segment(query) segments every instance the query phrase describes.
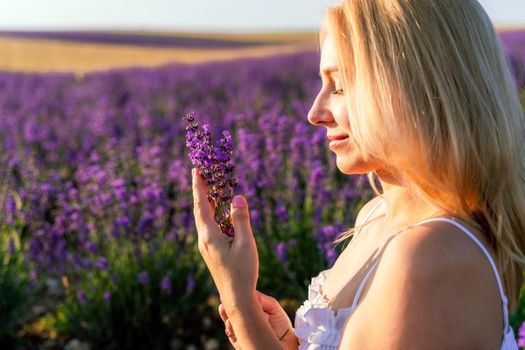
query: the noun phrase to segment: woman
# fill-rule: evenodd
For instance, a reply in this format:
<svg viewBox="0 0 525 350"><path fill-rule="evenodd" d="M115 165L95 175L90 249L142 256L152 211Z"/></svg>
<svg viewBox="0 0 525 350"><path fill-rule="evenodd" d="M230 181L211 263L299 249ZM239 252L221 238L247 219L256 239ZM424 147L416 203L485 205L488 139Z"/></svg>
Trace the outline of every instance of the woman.
<svg viewBox="0 0 525 350"><path fill-rule="evenodd" d="M309 298L297 312L294 327L275 299L256 291L258 268L257 250L250 227L247 203L241 195L234 198L232 216L236 237L232 242L216 227L206 197L206 188L197 172L193 172L196 223L199 236L199 248L219 290L222 303L219 310L231 343L239 349L419 349L518 349L507 317L516 307L522 282L525 245L525 203L523 175L523 116L516 91L494 28L480 4L474 0L345 0L338 6L328 10L321 34L320 74L323 84L307 118L313 125L325 127L330 149L337 155L337 165L342 173L377 175L383 192L360 210L354 229L341 235L338 242L355 235L332 267L312 280Z"/></svg>

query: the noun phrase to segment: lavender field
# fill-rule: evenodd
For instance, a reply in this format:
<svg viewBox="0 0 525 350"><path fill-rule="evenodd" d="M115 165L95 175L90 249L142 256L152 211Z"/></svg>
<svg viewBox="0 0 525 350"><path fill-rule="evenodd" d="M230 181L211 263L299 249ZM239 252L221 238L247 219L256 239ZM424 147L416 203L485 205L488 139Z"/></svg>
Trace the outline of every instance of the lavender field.
<svg viewBox="0 0 525 350"><path fill-rule="evenodd" d="M309 125L305 116L320 85L317 52L278 57L189 66L169 66L153 69L125 69L84 75L0 73L0 204L3 208L0 219L0 349L59 349L87 344L93 349L229 349L217 311L218 296L197 248L192 209L190 163L185 145L185 113L195 112L201 123L211 123L213 137L218 139L223 129L231 132L233 138L235 170L240 181L234 193L246 195L251 209L251 219L259 250L260 270L258 289L279 299L291 316L306 294L311 277L332 265L343 246L333 250L330 243L337 233L353 225L356 211L372 194L363 177L347 177L337 170L333 154L327 148L325 131ZM524 90L523 69L525 59L522 46L514 43L516 54L511 62L519 88ZM516 330L525 317L522 311L510 319ZM505 43L524 42L510 36Z"/></svg>
<svg viewBox="0 0 525 350"><path fill-rule="evenodd" d="M504 32L500 34L500 37L505 49L510 64L514 72L515 77L517 82L517 85L523 89L525 89L525 31L510 31L508 32Z"/></svg>
<svg viewBox="0 0 525 350"><path fill-rule="evenodd" d="M12 310L13 321L18 321L17 313L26 312L29 316L22 334L33 337L42 336L71 337L91 342L97 348L117 344L124 349L142 343L144 348L164 348L173 337L187 344L200 341L194 328L201 315L194 313L216 293L196 249L190 188L190 164L185 147L183 115L189 111L195 111L202 122L210 122L217 134L225 128L233 134L236 171L240 181L236 192L246 195L250 203L253 228L259 243L261 262L260 290L295 301L305 298L310 277L333 262L336 256L329 244L335 233L352 224L355 206L360 204L362 179L351 179L339 175L325 143L326 133L307 124L306 112L319 85L317 74L318 53L309 53L285 57L199 66L166 67L153 70L123 70L89 75L80 80L71 75L28 75L5 73L0 74L0 123L3 164L7 185L3 190L7 214L3 219L3 254L13 262L7 273L25 276L16 280L14 292L20 298L20 310ZM20 334L19 325L12 324L10 336Z"/></svg>

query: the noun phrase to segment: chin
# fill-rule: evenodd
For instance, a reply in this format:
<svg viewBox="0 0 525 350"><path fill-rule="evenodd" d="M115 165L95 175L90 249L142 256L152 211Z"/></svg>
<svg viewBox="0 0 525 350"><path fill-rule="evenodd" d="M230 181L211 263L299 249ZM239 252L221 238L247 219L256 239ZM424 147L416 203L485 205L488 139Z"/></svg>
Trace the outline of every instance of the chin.
<svg viewBox="0 0 525 350"><path fill-rule="evenodd" d="M373 166L367 162L361 159L356 159L353 157L339 157L338 155L336 162L338 169L343 173L347 175L355 175L366 174L369 172L374 170Z"/></svg>

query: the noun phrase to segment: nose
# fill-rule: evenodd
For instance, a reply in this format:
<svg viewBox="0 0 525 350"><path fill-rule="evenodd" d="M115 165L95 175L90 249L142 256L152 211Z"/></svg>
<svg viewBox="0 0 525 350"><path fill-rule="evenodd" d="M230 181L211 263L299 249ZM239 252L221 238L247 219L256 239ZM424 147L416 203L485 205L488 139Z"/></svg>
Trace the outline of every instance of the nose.
<svg viewBox="0 0 525 350"><path fill-rule="evenodd" d="M309 122L313 125L321 125L324 123L328 123L333 121L333 116L331 111L326 102L327 102L325 98L321 92L317 96L310 109L307 116Z"/></svg>

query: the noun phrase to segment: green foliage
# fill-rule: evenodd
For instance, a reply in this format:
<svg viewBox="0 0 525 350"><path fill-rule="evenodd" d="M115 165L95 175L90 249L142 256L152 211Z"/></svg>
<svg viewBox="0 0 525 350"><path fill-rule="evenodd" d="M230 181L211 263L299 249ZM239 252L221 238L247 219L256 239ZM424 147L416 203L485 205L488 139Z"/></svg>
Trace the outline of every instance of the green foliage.
<svg viewBox="0 0 525 350"><path fill-rule="evenodd" d="M509 315L509 322L512 327L514 330L515 334L518 334L518 330L519 328L525 320L525 289L522 285L521 293L520 291L520 296L517 308L514 313L511 314L513 315Z"/></svg>
<svg viewBox="0 0 525 350"><path fill-rule="evenodd" d="M164 349L169 346L171 339L178 336L175 332L191 323L191 317L198 318L212 287L210 277L196 248L188 248L180 252L180 245L175 241L168 241L164 239L156 244L142 245L142 251L138 252L131 243L118 245L113 242L109 249L107 269L94 268L81 276L74 276L66 281L66 299L58 306L55 318L55 326L58 333L89 342L95 349ZM166 277L171 280L171 292L161 288L161 280ZM138 277L141 272L147 272L148 283L140 283ZM188 287L187 278L191 274L195 280L194 288ZM68 285L68 280L79 281L74 285ZM111 298L104 298L104 293L111 293ZM196 247L196 243L187 246Z"/></svg>
<svg viewBox="0 0 525 350"><path fill-rule="evenodd" d="M28 313L32 305L31 298L31 289L28 271L21 249L20 241L17 234L9 229L7 225L0 228L0 348L5 349L12 349L21 345L22 341L19 333L28 317Z"/></svg>

